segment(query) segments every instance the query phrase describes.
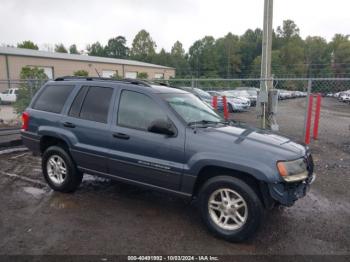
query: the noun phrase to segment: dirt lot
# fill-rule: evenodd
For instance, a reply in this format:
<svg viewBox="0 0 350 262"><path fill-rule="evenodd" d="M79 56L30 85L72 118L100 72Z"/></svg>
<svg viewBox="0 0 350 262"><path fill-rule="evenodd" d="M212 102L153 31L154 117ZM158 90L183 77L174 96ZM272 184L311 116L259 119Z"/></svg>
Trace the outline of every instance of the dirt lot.
<svg viewBox="0 0 350 262"><path fill-rule="evenodd" d="M322 115L319 141L313 142L312 146L318 177L308 195L299 201L292 207L274 211L266 215L266 221L255 238L244 244L232 244L213 237L204 228L197 213L195 204L163 194L141 189L99 178L85 175L83 183L75 194L62 194L51 191L43 181L40 166L40 159L32 156L29 152L19 152L0 155L0 254L178 254L342 254L350 255L350 143L348 127L350 119L350 105L340 105L335 100L325 99ZM302 138L304 100L297 99L280 102L279 117L282 132L297 138ZM234 118L254 122L254 112L234 114ZM326 128L321 124L329 121L333 129ZM324 137L329 133L331 137Z"/></svg>

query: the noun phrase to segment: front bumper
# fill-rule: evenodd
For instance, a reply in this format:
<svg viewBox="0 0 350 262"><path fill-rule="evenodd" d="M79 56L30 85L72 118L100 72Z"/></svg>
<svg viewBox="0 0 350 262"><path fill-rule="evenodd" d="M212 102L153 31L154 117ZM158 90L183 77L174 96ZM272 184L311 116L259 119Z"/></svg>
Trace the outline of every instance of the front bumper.
<svg viewBox="0 0 350 262"><path fill-rule="evenodd" d="M295 201L305 196L310 189L310 185L314 182L316 178L316 174L313 173L314 166L311 154L309 153L305 156L305 160L307 163L308 177L302 181L292 183L282 182L274 184L268 184L270 195L273 199L283 205L289 206L293 205Z"/></svg>
<svg viewBox="0 0 350 262"><path fill-rule="evenodd" d="M296 200L297 200L305 196L309 190L311 185L314 181L316 178L316 174L311 174L313 175L309 177L305 180L297 183L286 183L270 184L269 187L270 194L273 199L283 205L288 206L292 206Z"/></svg>

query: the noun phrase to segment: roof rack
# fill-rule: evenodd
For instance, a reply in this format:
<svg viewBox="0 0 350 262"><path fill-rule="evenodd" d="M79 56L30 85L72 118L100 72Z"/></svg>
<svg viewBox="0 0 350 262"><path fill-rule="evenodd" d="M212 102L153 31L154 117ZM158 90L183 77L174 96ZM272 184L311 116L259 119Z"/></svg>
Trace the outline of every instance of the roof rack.
<svg viewBox="0 0 350 262"><path fill-rule="evenodd" d="M59 77L54 80L55 81L77 80L81 80L92 81L96 80L103 81L110 81L127 83L132 84L140 85L144 86L151 87L151 83L147 81L143 80L133 79L128 78L122 79L105 78L101 77L90 77L72 76L62 76L64 77Z"/></svg>

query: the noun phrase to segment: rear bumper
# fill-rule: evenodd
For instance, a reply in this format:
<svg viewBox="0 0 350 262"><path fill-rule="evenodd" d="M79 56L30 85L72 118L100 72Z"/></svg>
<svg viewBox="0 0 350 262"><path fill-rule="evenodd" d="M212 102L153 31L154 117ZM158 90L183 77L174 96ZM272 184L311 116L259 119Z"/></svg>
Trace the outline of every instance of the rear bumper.
<svg viewBox="0 0 350 262"><path fill-rule="evenodd" d="M27 132L23 131L21 131L21 138L24 145L31 151L35 154L39 154L38 155L41 153L40 148L40 137L36 136L38 135L33 135Z"/></svg>

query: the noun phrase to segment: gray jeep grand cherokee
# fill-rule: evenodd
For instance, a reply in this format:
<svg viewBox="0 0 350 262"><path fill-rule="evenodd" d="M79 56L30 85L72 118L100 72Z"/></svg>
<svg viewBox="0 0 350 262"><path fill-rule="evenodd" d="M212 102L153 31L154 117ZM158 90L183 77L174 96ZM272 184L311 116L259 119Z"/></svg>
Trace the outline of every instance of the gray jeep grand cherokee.
<svg viewBox="0 0 350 262"><path fill-rule="evenodd" d="M219 236L230 241L241 241L253 235L262 221L264 211L272 208L276 205L290 206L298 199L304 196L313 178L313 161L308 148L279 135L261 130L246 128L225 121L207 105L190 92L134 80L123 80L119 81L95 78L79 78L65 77L48 82L37 92L30 105L23 114L22 138L25 145L34 152L42 156L42 168L44 176L51 189L62 192L71 192L77 189L85 173L101 176L186 197L195 199L204 222L210 231Z"/></svg>

